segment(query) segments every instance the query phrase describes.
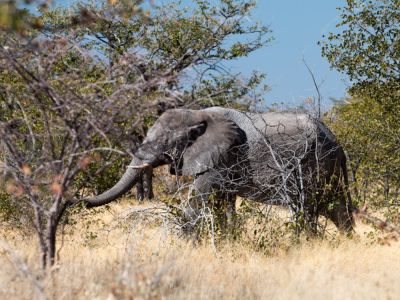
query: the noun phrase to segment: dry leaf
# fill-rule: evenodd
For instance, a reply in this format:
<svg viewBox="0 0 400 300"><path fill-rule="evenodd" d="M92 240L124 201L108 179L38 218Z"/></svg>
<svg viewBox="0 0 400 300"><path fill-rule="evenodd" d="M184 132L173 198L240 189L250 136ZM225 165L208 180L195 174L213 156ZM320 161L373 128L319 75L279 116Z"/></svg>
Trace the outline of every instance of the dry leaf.
<svg viewBox="0 0 400 300"><path fill-rule="evenodd" d="M31 189L34 194L39 194L40 190L38 186L32 186L32 188Z"/></svg>
<svg viewBox="0 0 400 300"><path fill-rule="evenodd" d="M79 166L84 169L89 165L91 161L91 157L87 156L83 157L79 162Z"/></svg>
<svg viewBox="0 0 400 300"><path fill-rule="evenodd" d="M57 196L61 195L62 191L62 185L57 182L53 182L50 187L51 192Z"/></svg>
<svg viewBox="0 0 400 300"><path fill-rule="evenodd" d="M24 164L22 167L22 171L25 176L29 176L33 173L32 172L30 168L27 164Z"/></svg>

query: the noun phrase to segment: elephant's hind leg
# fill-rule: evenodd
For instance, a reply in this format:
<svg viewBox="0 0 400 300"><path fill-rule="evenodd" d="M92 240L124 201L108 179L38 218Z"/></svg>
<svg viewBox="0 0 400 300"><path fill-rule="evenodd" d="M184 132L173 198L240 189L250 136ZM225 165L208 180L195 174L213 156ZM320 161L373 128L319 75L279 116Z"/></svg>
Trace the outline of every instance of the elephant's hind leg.
<svg viewBox="0 0 400 300"><path fill-rule="evenodd" d="M332 203L335 205L329 209L327 214L329 219L334 223L340 232L350 236L353 233L354 221L352 213L352 209L349 204L346 200L346 194L343 189L343 187L339 187L338 192L333 195L333 199Z"/></svg>

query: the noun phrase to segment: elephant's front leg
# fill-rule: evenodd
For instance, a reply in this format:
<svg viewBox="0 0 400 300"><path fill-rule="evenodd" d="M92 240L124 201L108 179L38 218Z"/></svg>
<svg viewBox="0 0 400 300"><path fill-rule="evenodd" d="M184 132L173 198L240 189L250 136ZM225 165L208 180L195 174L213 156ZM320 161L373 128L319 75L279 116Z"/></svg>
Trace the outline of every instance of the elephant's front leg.
<svg viewBox="0 0 400 300"><path fill-rule="evenodd" d="M136 199L139 201L143 201L144 199L144 191L143 180L143 176L140 176L136 185Z"/></svg>
<svg viewBox="0 0 400 300"><path fill-rule="evenodd" d="M236 198L235 195L226 192L220 178L221 178L220 174L215 172L208 172L196 177L195 182L194 180L192 191L189 193L188 206L185 213L194 226L198 222L202 222L208 217L212 218L213 226L214 230L220 229L223 236L227 234L229 228L233 228L233 225L235 217L235 202Z"/></svg>
<svg viewBox="0 0 400 300"><path fill-rule="evenodd" d="M149 167L145 169L143 175L143 187L144 197L150 200L154 198L153 187L153 168L151 167Z"/></svg>
<svg viewBox="0 0 400 300"><path fill-rule="evenodd" d="M204 174L197 176L189 190L188 199L185 205L184 210L185 216L191 224L193 226L203 217L211 212L209 204L209 199L212 194L213 188L212 179L213 177L208 173L204 173Z"/></svg>
<svg viewBox="0 0 400 300"><path fill-rule="evenodd" d="M146 199L150 200L154 198L153 189L152 179L153 175L153 168L149 167L144 170L142 175L139 179L136 185L136 198L138 201L142 201Z"/></svg>

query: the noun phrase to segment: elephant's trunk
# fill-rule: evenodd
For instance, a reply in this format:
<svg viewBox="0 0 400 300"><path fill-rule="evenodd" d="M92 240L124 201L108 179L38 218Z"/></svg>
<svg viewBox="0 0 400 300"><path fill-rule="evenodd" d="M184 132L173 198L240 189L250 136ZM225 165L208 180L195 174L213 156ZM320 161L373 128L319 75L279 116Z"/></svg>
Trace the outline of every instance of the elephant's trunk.
<svg viewBox="0 0 400 300"><path fill-rule="evenodd" d="M130 190L136 183L142 174L144 168L148 166L147 164L143 164L141 160L135 157L131 162L123 175L119 181L112 187L108 190L101 194L97 196L86 198L84 200L87 208L94 207L104 205L109 203L118 198Z"/></svg>

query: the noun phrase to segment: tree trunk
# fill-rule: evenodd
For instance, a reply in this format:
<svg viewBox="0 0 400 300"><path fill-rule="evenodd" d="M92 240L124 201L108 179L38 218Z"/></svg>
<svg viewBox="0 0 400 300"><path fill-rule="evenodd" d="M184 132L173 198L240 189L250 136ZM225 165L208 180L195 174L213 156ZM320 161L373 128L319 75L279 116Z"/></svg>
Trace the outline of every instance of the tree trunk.
<svg viewBox="0 0 400 300"><path fill-rule="evenodd" d="M55 261L56 241L56 235L58 222L56 222L53 215L48 218L48 221L46 233L46 242L48 251L47 256L47 267L51 267L54 265Z"/></svg>
<svg viewBox="0 0 400 300"><path fill-rule="evenodd" d="M354 185L354 192L356 196L356 198L359 198L359 192L357 184L358 184L357 177L357 170L356 168L352 168L351 170L352 182Z"/></svg>
<svg viewBox="0 0 400 300"><path fill-rule="evenodd" d="M389 173L386 171L384 175L384 196L387 206L389 206L389 194L390 190L389 181Z"/></svg>
<svg viewBox="0 0 400 300"><path fill-rule="evenodd" d="M40 261L42 269L46 269L47 265L47 256L48 252L46 240L44 235L45 231L42 220L42 213L39 207L38 206L34 206L35 210L35 215L34 224L38 239L40 252Z"/></svg>

